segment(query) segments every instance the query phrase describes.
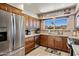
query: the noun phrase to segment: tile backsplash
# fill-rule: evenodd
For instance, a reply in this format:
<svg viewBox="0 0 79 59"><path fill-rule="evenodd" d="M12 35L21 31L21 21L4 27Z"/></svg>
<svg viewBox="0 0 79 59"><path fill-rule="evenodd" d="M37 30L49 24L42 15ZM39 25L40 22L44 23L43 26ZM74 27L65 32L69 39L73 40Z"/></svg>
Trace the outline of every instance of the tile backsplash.
<svg viewBox="0 0 79 59"><path fill-rule="evenodd" d="M70 30L64 30L60 29L58 30L42 30L39 32L44 33L48 33L56 35L69 35L67 36L72 35L71 33L73 32Z"/></svg>

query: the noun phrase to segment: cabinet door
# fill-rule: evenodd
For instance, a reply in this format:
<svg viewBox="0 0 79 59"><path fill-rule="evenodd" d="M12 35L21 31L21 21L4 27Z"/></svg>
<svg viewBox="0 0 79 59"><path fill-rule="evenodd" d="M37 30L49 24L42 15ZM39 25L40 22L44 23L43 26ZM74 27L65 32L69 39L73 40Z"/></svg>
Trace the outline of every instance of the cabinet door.
<svg viewBox="0 0 79 59"><path fill-rule="evenodd" d="M46 35L41 35L40 38L40 45L45 46L47 46L48 42L48 36Z"/></svg>
<svg viewBox="0 0 79 59"><path fill-rule="evenodd" d="M37 26L37 22L35 18L34 19L34 25L35 29Z"/></svg>
<svg viewBox="0 0 79 59"><path fill-rule="evenodd" d="M67 51L68 52L67 42L67 38L66 37L62 37L62 49L63 51Z"/></svg>
<svg viewBox="0 0 79 59"><path fill-rule="evenodd" d="M62 49L62 38L60 37L55 37L54 41L55 39L55 48L58 49Z"/></svg>
<svg viewBox="0 0 79 59"><path fill-rule="evenodd" d="M28 16L28 18L29 28L33 27L32 26L32 20L30 16Z"/></svg>
<svg viewBox="0 0 79 59"><path fill-rule="evenodd" d="M25 51L25 53L27 53L33 50L35 45L33 44L35 43L28 43L30 44L26 44Z"/></svg>
<svg viewBox="0 0 79 59"><path fill-rule="evenodd" d="M54 48L54 42L55 44L54 40L55 42L55 37L51 36L48 36L48 47L50 48Z"/></svg>
<svg viewBox="0 0 79 59"><path fill-rule="evenodd" d="M25 15L25 25L27 29L29 26L29 24L28 20L29 20L27 15Z"/></svg>
<svg viewBox="0 0 79 59"><path fill-rule="evenodd" d="M35 43L38 44L39 44L39 39L40 39L39 35L37 36L35 36Z"/></svg>
<svg viewBox="0 0 79 59"><path fill-rule="evenodd" d="M31 51L33 51L31 50L35 48L35 44L34 37L28 37L30 38L26 38L25 41L25 53L27 53Z"/></svg>
<svg viewBox="0 0 79 59"><path fill-rule="evenodd" d="M37 19L37 28L40 28L40 20Z"/></svg>

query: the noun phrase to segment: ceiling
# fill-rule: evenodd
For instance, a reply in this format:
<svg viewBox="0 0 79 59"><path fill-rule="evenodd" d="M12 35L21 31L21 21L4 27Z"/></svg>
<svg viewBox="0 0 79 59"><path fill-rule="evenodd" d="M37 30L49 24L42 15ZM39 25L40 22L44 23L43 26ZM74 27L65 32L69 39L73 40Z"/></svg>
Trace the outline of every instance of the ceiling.
<svg viewBox="0 0 79 59"><path fill-rule="evenodd" d="M25 3L24 6L24 10L28 10L27 9L37 14L44 13L57 10L60 9L68 7L73 6L76 4L74 3Z"/></svg>

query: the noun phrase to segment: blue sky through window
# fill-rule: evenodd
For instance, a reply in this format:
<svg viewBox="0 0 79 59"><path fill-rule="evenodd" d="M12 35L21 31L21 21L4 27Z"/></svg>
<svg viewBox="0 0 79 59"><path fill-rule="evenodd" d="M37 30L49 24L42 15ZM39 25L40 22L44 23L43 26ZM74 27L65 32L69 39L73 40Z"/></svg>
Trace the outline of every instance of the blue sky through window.
<svg viewBox="0 0 79 59"><path fill-rule="evenodd" d="M68 23L67 19L69 19L67 17L63 17L63 18L52 19L48 19L44 21L44 22L46 26L54 26L54 24L57 26L67 25Z"/></svg>

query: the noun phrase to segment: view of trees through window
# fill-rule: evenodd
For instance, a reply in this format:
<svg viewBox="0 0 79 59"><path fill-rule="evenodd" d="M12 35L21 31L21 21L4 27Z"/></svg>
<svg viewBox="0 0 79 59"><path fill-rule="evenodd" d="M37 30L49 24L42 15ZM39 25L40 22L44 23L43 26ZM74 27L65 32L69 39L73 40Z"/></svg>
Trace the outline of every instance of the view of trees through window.
<svg viewBox="0 0 79 59"><path fill-rule="evenodd" d="M51 19L53 18L47 19L44 20L45 28L48 29L54 29L52 28L59 29L66 29L68 22L68 17L60 17L62 18Z"/></svg>

